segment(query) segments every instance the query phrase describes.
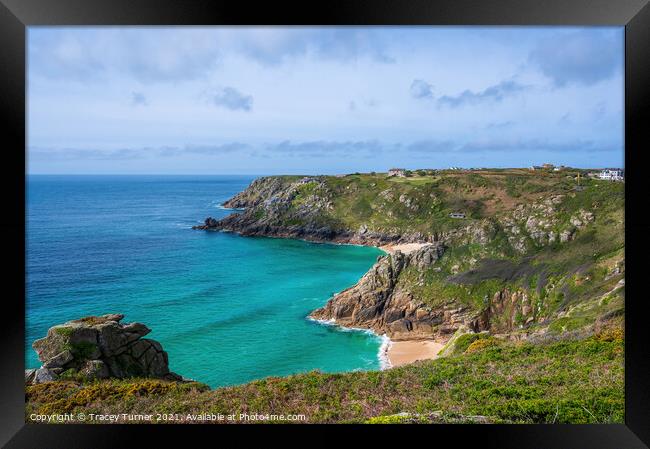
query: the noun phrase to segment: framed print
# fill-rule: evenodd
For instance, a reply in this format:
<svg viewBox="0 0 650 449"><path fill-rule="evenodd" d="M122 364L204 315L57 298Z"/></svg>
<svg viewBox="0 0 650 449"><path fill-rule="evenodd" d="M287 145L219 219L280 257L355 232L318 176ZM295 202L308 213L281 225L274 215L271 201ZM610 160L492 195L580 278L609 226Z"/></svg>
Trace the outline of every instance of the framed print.
<svg viewBox="0 0 650 449"><path fill-rule="evenodd" d="M1 1L3 97L7 163L4 177L7 306L2 331L2 443L10 447L117 447L157 438L250 434L355 434L378 443L406 428L421 438L452 438L473 447L648 447L648 354L644 285L648 222L645 213L650 8L645 1L607 2L339 2L298 7L201 2Z"/></svg>

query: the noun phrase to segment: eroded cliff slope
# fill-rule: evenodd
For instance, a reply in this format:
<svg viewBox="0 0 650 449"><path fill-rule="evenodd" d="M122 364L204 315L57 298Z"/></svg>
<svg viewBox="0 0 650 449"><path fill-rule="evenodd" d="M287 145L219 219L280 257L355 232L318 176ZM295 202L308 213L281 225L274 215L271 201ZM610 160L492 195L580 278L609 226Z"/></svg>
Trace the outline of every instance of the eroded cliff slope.
<svg viewBox="0 0 650 449"><path fill-rule="evenodd" d="M223 206L244 209L219 221L209 217L199 229L232 231L244 234L375 245L416 242L424 245L408 255L398 251L382 257L356 285L334 296L324 307L313 312L312 317L348 326L369 328L396 338L446 338L461 328L476 332L487 331L516 338L585 328L622 313L624 290L623 184L587 179L582 171L532 172L524 169L462 171L423 171L406 178L389 177L384 174L355 174L342 177L322 176L309 177L289 176L259 178L245 190L228 201Z"/></svg>

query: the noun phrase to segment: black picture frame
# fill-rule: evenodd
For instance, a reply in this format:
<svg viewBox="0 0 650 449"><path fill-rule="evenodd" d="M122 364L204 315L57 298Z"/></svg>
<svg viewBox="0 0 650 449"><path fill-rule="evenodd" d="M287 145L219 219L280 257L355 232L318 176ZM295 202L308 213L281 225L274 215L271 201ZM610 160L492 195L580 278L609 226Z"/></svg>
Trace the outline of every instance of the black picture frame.
<svg viewBox="0 0 650 449"><path fill-rule="evenodd" d="M312 438L322 435L331 444L338 444L338 433L355 433L368 444L382 444L387 436L395 436L407 444L420 444L451 439L456 446L515 448L643 448L650 444L650 346L646 327L648 298L643 287L650 222L644 210L648 203L645 170L649 146L650 72L650 6L646 0L491 0L399 1L385 0L342 0L295 5L270 2L187 0L0 0L0 108L2 114L5 167L1 177L3 198L2 245L5 262L3 289L3 317L0 334L2 364L0 370L0 443L11 448L66 447L130 447L143 444L154 446L153 438L163 441L180 438L187 444L198 443L199 434L212 442L225 444L225 435L246 439L255 434L285 435L285 442L311 444ZM259 25L616 25L625 27L625 82L626 258L625 425L455 425L411 426L406 432L402 426L245 426L215 426L69 425L63 426L24 423L25 243L25 194L26 104L25 99L26 27L41 25ZM299 439L294 432L309 434Z"/></svg>

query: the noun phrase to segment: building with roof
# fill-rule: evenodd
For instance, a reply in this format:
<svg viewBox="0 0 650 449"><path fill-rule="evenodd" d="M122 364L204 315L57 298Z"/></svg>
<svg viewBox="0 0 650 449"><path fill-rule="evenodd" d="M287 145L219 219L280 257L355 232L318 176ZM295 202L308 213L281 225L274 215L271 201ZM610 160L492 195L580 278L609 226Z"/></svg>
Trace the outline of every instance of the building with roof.
<svg viewBox="0 0 650 449"><path fill-rule="evenodd" d="M604 169L598 174L598 178L604 180L618 181L622 181L624 179L623 170L619 169Z"/></svg>
<svg viewBox="0 0 650 449"><path fill-rule="evenodd" d="M406 170L401 168L390 168L388 172L388 176L405 177L406 175Z"/></svg>

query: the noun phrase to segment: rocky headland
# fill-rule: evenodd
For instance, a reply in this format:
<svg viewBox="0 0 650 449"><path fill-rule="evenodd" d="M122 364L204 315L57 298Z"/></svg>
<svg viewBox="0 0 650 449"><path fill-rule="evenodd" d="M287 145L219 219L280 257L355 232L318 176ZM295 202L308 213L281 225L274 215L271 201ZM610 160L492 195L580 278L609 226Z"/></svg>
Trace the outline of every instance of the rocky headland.
<svg viewBox="0 0 650 449"><path fill-rule="evenodd" d="M517 339L594 324L596 316L621 314L624 279L622 185L592 182L576 189L577 172L539 173L517 170L448 171L430 172L399 179L380 174L358 174L343 176L277 176L260 178L222 205L239 211L220 220L210 217L194 229L234 232L242 235L294 238L320 242L349 243L382 247L388 254L381 256L357 284L332 297L325 306L311 313L310 317L348 327L367 328L396 340L432 339L445 342L457 332L479 333L484 332Z"/></svg>
<svg viewBox="0 0 650 449"><path fill-rule="evenodd" d="M453 323L462 322L467 318L461 309L447 308L433 309L424 302L416 300L409 290L402 288L399 283L400 274L409 267L421 270L434 265L444 252L444 247L438 244L426 244L420 249L409 254L405 254L398 250L391 255L380 256L377 262L360 280L356 285L339 293L329 300L325 306L312 312L311 317L320 320L332 320L341 326L369 328L379 334L387 334L393 339L431 338L435 327L443 334L455 331L446 331L447 327L438 327L444 323L453 326Z"/></svg>

